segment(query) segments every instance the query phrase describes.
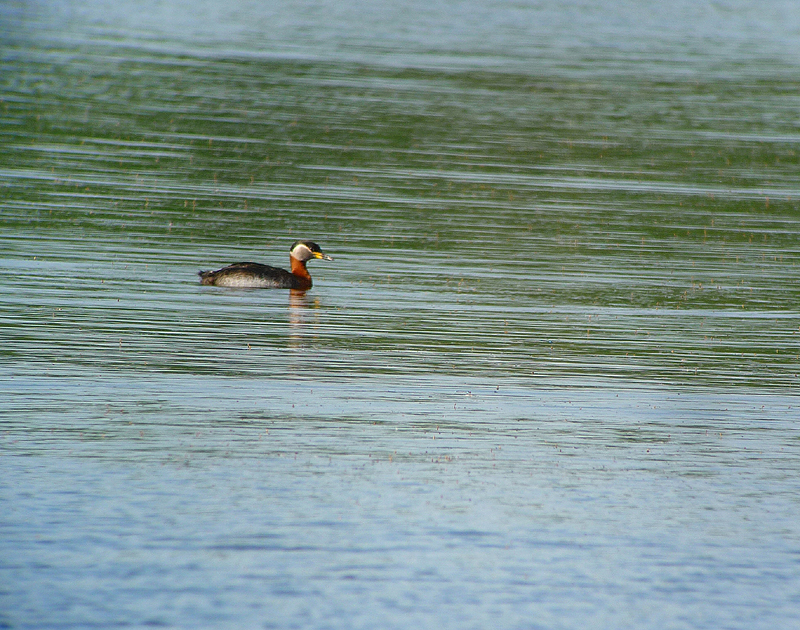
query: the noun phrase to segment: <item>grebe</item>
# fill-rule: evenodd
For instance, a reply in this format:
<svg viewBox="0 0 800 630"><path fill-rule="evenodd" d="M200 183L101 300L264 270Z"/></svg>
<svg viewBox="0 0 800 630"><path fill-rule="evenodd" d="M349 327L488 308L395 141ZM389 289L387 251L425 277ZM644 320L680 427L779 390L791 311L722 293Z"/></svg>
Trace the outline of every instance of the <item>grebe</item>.
<svg viewBox="0 0 800 630"><path fill-rule="evenodd" d="M306 290L310 289L312 285L312 279L306 267L307 260L314 259L334 260L331 256L323 254L320 248L316 243L306 240L298 240L290 248L291 271L258 263L248 262L235 263L215 271L203 271L199 272L201 284L230 287L247 288L268 288Z"/></svg>

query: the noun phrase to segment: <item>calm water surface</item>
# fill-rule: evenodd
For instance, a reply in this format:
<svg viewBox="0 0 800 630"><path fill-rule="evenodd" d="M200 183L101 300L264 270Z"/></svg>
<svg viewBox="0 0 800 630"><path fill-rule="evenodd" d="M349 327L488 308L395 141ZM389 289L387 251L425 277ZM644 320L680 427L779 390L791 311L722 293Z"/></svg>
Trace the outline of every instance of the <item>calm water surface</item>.
<svg viewBox="0 0 800 630"><path fill-rule="evenodd" d="M0 10L0 503L0 628L228 627L267 628L795 628L800 621L800 268L800 19L793 4L569 2L370 2L349 6L334 2L66 2L7 2ZM316 286L306 294L200 287L196 272L244 259L285 266L294 239L312 238L337 260L310 264Z"/></svg>

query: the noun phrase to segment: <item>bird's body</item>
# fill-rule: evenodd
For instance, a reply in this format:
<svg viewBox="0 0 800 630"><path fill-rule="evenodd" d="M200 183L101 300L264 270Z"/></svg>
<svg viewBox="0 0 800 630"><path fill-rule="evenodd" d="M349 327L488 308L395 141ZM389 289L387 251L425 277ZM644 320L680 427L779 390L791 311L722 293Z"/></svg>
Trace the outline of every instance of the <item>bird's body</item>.
<svg viewBox="0 0 800 630"><path fill-rule="evenodd" d="M304 290L310 289L312 285L311 277L306 267L307 261L314 258L332 260L332 257L323 254L317 244L311 241L296 241L290 249L291 271L258 263L250 262L235 263L215 271L203 271L199 272L201 284L237 288L266 288Z"/></svg>
<svg viewBox="0 0 800 630"><path fill-rule="evenodd" d="M310 277L306 278L296 275L284 269L252 262L235 263L216 271L201 272L201 283L208 285L245 288L274 288L307 289L311 286Z"/></svg>

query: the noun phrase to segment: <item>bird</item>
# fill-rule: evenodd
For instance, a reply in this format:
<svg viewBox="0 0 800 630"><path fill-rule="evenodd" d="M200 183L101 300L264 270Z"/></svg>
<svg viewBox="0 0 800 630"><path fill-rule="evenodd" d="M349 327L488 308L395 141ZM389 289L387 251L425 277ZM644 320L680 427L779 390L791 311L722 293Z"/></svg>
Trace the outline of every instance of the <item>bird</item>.
<svg viewBox="0 0 800 630"><path fill-rule="evenodd" d="M331 256L324 254L315 242L308 240L298 240L292 244L290 251L291 271L254 262L241 262L232 264L215 271L199 271L200 283L206 285L241 288L260 288L291 289L305 291L312 287L312 279L306 267L306 262L312 259L334 260Z"/></svg>

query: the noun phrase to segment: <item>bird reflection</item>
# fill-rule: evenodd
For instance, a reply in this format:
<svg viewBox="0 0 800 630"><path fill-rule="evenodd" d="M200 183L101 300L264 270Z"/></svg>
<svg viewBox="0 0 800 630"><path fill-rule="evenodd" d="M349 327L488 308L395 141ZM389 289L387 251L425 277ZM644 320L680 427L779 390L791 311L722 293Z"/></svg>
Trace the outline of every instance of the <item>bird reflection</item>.
<svg viewBox="0 0 800 630"><path fill-rule="evenodd" d="M309 331L315 329L319 320L318 313L321 303L318 297L310 297L305 290L289 290L289 345L293 348L304 348L309 337Z"/></svg>

